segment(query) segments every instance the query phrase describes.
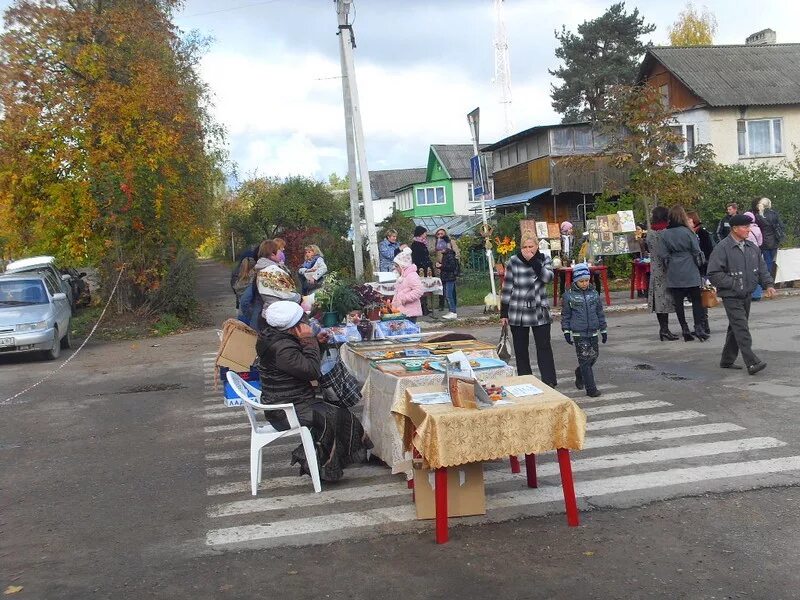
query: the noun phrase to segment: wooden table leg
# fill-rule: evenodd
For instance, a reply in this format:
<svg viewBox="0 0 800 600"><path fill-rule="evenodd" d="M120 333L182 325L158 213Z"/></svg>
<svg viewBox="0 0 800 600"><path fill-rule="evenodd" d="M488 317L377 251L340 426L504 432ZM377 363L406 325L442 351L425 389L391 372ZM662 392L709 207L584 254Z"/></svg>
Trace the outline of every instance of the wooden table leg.
<svg viewBox="0 0 800 600"><path fill-rule="evenodd" d="M447 468L444 467L436 469L435 474L435 540L437 544L443 544L448 542L449 537L448 533L447 484Z"/></svg>
<svg viewBox="0 0 800 600"><path fill-rule="evenodd" d="M557 451L562 487L565 503L568 526L579 526L579 517L572 474L569 450L560 447Z"/></svg>
<svg viewBox="0 0 800 600"><path fill-rule="evenodd" d="M527 480L528 487L533 488L537 488L538 486L536 471L536 461L535 454L526 454L525 457Z"/></svg>
<svg viewBox="0 0 800 600"><path fill-rule="evenodd" d="M513 473L520 473L520 464L517 456L515 455L511 455L509 456L511 471Z"/></svg>
<svg viewBox="0 0 800 600"><path fill-rule="evenodd" d="M635 285L637 278L637 266L635 262L632 262L632 267L630 285L630 299L634 299L634 291Z"/></svg>

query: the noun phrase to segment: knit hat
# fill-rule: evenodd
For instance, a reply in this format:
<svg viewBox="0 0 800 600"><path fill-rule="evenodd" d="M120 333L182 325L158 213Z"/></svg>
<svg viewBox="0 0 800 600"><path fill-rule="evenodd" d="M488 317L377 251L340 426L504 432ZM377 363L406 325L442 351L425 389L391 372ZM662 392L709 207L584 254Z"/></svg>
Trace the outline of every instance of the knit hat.
<svg viewBox="0 0 800 600"><path fill-rule="evenodd" d="M298 303L289 301L278 301L269 305L265 312L265 317L268 324L273 327L280 330L285 330L291 328L298 323L303 315L303 309Z"/></svg>
<svg viewBox="0 0 800 600"><path fill-rule="evenodd" d="M752 219L745 214L737 214L732 216L729 222L732 227L737 226L751 225L753 223L753 219Z"/></svg>
<svg viewBox="0 0 800 600"><path fill-rule="evenodd" d="M573 224L569 221L565 221L561 223L560 228L561 233L565 233L573 228Z"/></svg>
<svg viewBox="0 0 800 600"><path fill-rule="evenodd" d="M424 227L420 225L419 225L414 228L413 237L418 237L426 233L427 229Z"/></svg>
<svg viewBox="0 0 800 600"><path fill-rule="evenodd" d="M751 223L755 222L755 217L753 213L749 211L745 212L743 214L750 219Z"/></svg>
<svg viewBox="0 0 800 600"><path fill-rule="evenodd" d="M590 278L590 271L588 263L579 263L573 266L573 281L577 282L581 280Z"/></svg>
<svg viewBox="0 0 800 600"><path fill-rule="evenodd" d="M407 267L412 265L412 258L411 249L407 247L401 251L394 257L393 262L399 266L403 269Z"/></svg>

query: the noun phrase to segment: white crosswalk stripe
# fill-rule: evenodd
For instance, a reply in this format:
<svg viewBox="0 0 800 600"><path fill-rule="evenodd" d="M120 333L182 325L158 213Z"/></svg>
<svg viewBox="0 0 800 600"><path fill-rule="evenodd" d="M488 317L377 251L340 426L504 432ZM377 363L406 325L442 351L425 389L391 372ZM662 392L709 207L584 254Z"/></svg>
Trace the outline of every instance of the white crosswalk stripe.
<svg viewBox="0 0 800 600"><path fill-rule="evenodd" d="M800 453L778 438L762 436L733 422L717 422L696 408L703 405L692 397L660 399L657 393L621 388L618 381L598 385L603 394L595 399L570 386L574 369L559 369L556 374L565 382L563 393L575 400L587 415L587 433L583 452L571 452L576 491L579 498L645 498L647 490L655 490L659 498L726 489L730 485L755 486L766 478L800 483ZM205 534L205 544L218 548L293 545L364 536L377 527L400 527L400 531L413 531L433 524L416 522L416 512L403 474L392 475L386 466L371 464L349 466L342 482L334 485L323 482L323 492L314 494L309 476L299 476L290 463L291 452L300 441L295 437L279 440L263 449L263 473L257 496L250 495L249 425L241 407L225 408L221 386L213 390L215 352L202 360L206 384L199 413L206 444L207 512L211 525ZM527 489L525 472L512 475L507 459L484 463L487 516L472 518L471 523L538 514L563 513L563 493L559 483L559 468L553 452L537 456L538 489Z"/></svg>

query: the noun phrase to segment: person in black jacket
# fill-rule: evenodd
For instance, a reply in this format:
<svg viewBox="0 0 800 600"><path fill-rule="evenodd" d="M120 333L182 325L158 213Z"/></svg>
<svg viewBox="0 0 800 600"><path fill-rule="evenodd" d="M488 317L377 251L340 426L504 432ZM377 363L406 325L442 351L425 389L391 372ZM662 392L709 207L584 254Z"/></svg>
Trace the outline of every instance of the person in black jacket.
<svg viewBox="0 0 800 600"><path fill-rule="evenodd" d="M692 229L698 237L699 246L704 258L699 268L701 276L705 279L706 275L707 264L714 247L712 236L703 226L698 213L694 211L686 213L693 225ZM708 309L703 306L703 318L702 327L706 334L710 335L710 327L708 321Z"/></svg>
<svg viewBox="0 0 800 600"><path fill-rule="evenodd" d="M770 199L765 197L755 198L752 203L752 212L755 216L756 222L762 233L762 243L760 248L768 269L772 275L777 251L785 235L784 225L776 211L772 209L772 204Z"/></svg>
<svg viewBox="0 0 800 600"><path fill-rule="evenodd" d="M731 230L730 219L735 215L739 214L738 208L738 204L734 202L730 202L726 204L726 214L719 222L715 231L715 235L717 243L728 236Z"/></svg>
<svg viewBox="0 0 800 600"><path fill-rule="evenodd" d="M440 270L440 275L443 285L443 296L447 299L448 307L450 312L442 316L443 319L457 319L456 279L460 274L460 264L453 249L448 247L443 250L441 256L441 263L438 265Z"/></svg>
<svg viewBox="0 0 800 600"><path fill-rule="evenodd" d="M412 262L418 270L422 269L424 274L419 276L427 276L432 273L433 267L427 240L427 229L422 226L416 226L414 230L412 242L410 243ZM421 302L423 315L429 314L430 310L427 305L427 299L423 296L420 300Z"/></svg>
<svg viewBox="0 0 800 600"><path fill-rule="evenodd" d="M315 444L321 479L334 482L343 476L343 468L350 464L367 460L366 451L373 447L360 422L347 408L328 403L317 396L311 383L321 377L321 359L319 345L308 324L301 322L303 310L296 302L278 301L269 305L266 311L266 325L259 335L256 345L260 378L262 389L261 404L293 403L300 424L309 428ZM265 411L265 416L275 429L282 431L290 428L283 411ZM300 463L302 474L309 473L302 444L292 452L291 464Z"/></svg>
<svg viewBox="0 0 800 600"><path fill-rule="evenodd" d="M236 265L231 274L230 285L236 297L236 308L240 308L240 294L236 289L236 284L239 279L239 277L243 261L248 258L253 259L253 261L257 260L259 245L257 244L246 249L235 258Z"/></svg>

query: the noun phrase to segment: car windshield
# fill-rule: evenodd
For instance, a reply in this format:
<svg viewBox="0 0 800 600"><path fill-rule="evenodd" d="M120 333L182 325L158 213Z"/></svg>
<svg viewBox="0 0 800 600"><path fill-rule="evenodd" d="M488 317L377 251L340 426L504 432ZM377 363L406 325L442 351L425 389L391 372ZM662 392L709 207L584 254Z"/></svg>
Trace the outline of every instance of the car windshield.
<svg viewBox="0 0 800 600"><path fill-rule="evenodd" d="M4 281L0 278L0 306L13 306L37 304L47 304L49 299L42 281L37 279L27 280L12 280Z"/></svg>

